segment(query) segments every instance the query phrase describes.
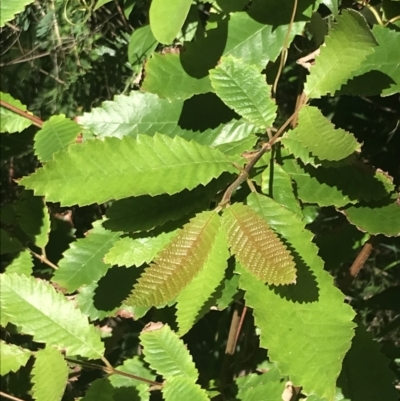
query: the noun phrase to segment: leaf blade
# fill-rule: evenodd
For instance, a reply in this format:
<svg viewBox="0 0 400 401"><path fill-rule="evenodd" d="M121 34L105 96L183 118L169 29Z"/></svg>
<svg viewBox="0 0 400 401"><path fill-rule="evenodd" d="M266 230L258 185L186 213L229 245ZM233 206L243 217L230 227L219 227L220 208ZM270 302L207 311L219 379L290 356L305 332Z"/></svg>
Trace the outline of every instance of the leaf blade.
<svg viewBox="0 0 400 401"><path fill-rule="evenodd" d="M0 375L3 376L11 372L16 372L20 367L25 366L31 355L31 351L18 346L13 344L8 344L2 340L0 340L0 350L1 358L0 371Z"/></svg>

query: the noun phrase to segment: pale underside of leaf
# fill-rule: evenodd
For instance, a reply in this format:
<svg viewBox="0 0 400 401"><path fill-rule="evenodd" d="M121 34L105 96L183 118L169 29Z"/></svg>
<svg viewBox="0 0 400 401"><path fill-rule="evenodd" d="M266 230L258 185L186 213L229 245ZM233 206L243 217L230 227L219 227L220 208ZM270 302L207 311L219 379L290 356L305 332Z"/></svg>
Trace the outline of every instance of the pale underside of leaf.
<svg viewBox="0 0 400 401"><path fill-rule="evenodd" d="M264 77L255 66L246 64L241 60L228 56L222 58L221 62L215 69L210 71L211 82L218 96L230 107L247 120L256 125L263 131L275 121L277 106L270 96L270 89L267 85Z"/></svg>
<svg viewBox="0 0 400 401"><path fill-rule="evenodd" d="M176 313L177 322L179 327L179 334L182 335L189 331L198 318L202 308L210 298L215 290L222 280L227 266L227 262L229 255L227 240L225 231L220 229L217 234L208 258L202 269L199 273L180 293L177 298ZM192 294L196 294L195 298Z"/></svg>
<svg viewBox="0 0 400 401"><path fill-rule="evenodd" d="M57 153L54 158L31 175L22 179L20 183L30 189L34 189L36 194L45 195L48 201L56 201L65 206L74 204L85 205L147 194L152 196L164 193L173 194L186 189L192 189L201 184L205 185L226 171L234 171L230 159L218 150L203 146L193 141L189 142L179 137L172 138L158 134L152 137L145 135L138 135L136 139L127 136L121 140L111 137L104 140L93 140L70 146L67 151Z"/></svg>
<svg viewBox="0 0 400 401"><path fill-rule="evenodd" d="M66 361L58 350L47 346L46 348L38 351L35 356L35 362L32 371L32 378L33 386L32 390L34 399L38 401L60 401L63 395L68 379L68 367Z"/></svg>
<svg viewBox="0 0 400 401"><path fill-rule="evenodd" d="M140 335L140 341L143 347L143 352L146 362L159 374L165 377L167 380L172 377L185 377L195 382L198 377L198 372L190 354L182 340L175 334L167 324L160 328L150 331L144 330Z"/></svg>
<svg viewBox="0 0 400 401"><path fill-rule="evenodd" d="M347 157L360 148L360 146L353 135L341 129L335 129L333 125L322 115L318 108L310 106L305 106L300 111L298 117L298 127L291 133L291 137L298 140L307 148L312 152L313 156L317 157L321 160L337 161Z"/></svg>
<svg viewBox="0 0 400 401"><path fill-rule="evenodd" d="M94 327L90 325L86 318L79 310L75 309L73 304L64 297L61 293L57 293L49 283L30 277L14 274L2 274L0 278L1 282L1 301L2 313L25 334L31 334L35 341L64 348L67 355L79 355L95 359L102 357L104 349L99 334Z"/></svg>
<svg viewBox="0 0 400 401"><path fill-rule="evenodd" d="M145 271L138 281L134 288L132 295L128 300L128 304L144 306L149 306L162 305L176 297L182 289L186 287L190 282L199 272L203 267L206 262L216 238L217 233L220 227L220 220L218 214L214 212L202 212L187 223L171 242L161 251L153 263Z"/></svg>
<svg viewBox="0 0 400 401"><path fill-rule="evenodd" d="M224 211L224 226L227 231L228 239L232 251L243 266L251 272L258 279L269 284L279 285L286 284L293 284L296 280L296 272L293 258L286 247L265 221L260 218L254 211L247 206L239 203L235 203Z"/></svg>
<svg viewBox="0 0 400 401"><path fill-rule="evenodd" d="M344 10L342 14L337 19L337 23L328 35L325 42L325 46L321 47L320 55L316 57L315 65L311 67L310 74L307 79L304 90L307 96L313 98L317 98L336 91L347 81L351 73L357 70L368 55L373 52L376 42L364 18L358 12L351 10Z"/></svg>

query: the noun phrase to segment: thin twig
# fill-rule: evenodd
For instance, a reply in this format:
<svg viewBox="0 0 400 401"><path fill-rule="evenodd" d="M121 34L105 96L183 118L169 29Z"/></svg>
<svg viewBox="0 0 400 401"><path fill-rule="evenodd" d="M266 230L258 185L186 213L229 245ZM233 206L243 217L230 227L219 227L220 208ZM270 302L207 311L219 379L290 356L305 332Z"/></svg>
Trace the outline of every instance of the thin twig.
<svg viewBox="0 0 400 401"><path fill-rule="evenodd" d="M352 278L355 278L369 257L373 249L375 240L375 237L372 236L364 245L362 249L354 261L349 270L349 273Z"/></svg>
<svg viewBox="0 0 400 401"><path fill-rule="evenodd" d="M36 126L40 128L42 128L43 122L42 120L35 116L31 114L30 114L26 111L20 109L3 100L4 99L0 99L0 106L5 108L25 118L30 120Z"/></svg>
<svg viewBox="0 0 400 401"><path fill-rule="evenodd" d="M46 264L51 267L55 270L58 270L58 266L53 263L47 259L46 255L41 255L35 252L30 249L28 249L32 255L38 259L43 263Z"/></svg>
<svg viewBox="0 0 400 401"><path fill-rule="evenodd" d="M279 68L272 89L274 97L276 97L277 86L285 64L286 63L289 41L290 33L291 33L297 9L298 4L298 0L294 0L294 4L293 6L291 18L289 23L288 30L286 34L283 46L281 55Z"/></svg>
<svg viewBox="0 0 400 401"><path fill-rule="evenodd" d="M11 395L3 392L4 391L0 391L0 396L1 396L5 398L9 399L13 401L25 401L21 399Z"/></svg>

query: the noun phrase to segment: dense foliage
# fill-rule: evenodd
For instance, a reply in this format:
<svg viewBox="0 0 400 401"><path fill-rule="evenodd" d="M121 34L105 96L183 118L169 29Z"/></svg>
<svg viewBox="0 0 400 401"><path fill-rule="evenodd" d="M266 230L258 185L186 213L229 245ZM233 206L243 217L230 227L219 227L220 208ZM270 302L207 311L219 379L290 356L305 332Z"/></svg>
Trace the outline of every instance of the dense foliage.
<svg viewBox="0 0 400 401"><path fill-rule="evenodd" d="M101 0L89 3L83 0L1 1L1 157L2 179L1 228L1 395L4 399L48 401L83 399L111 401L146 400L186 401L226 400L397 401L400 376L400 129L400 1L390 0L379 2L324 0Z"/></svg>

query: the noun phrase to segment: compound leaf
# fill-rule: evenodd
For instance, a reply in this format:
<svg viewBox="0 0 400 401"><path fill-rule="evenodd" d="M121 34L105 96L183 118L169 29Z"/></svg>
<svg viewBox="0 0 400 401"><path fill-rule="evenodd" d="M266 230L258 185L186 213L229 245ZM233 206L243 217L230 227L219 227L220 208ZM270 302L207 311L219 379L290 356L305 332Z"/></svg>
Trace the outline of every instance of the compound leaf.
<svg viewBox="0 0 400 401"><path fill-rule="evenodd" d="M104 262L113 265L130 267L128 266L140 266L145 263L150 263L163 248L169 243L176 233L176 231L168 232L167 233L163 232L156 236L151 236L135 238L125 237L121 238L115 242L104 258Z"/></svg>
<svg viewBox="0 0 400 401"><path fill-rule="evenodd" d="M192 1L190 0L171 0L167 1L163 0L153 0L150 7L149 15L151 28L155 38L160 42L164 44L171 44L180 31L189 12Z"/></svg>
<svg viewBox="0 0 400 401"><path fill-rule="evenodd" d="M323 115L318 108L310 106L301 107L298 117L298 126L291 134L291 138L298 140L316 157L323 160L337 161L343 159L360 149L360 145L353 135L341 129L335 129L333 125Z"/></svg>
<svg viewBox="0 0 400 401"><path fill-rule="evenodd" d="M0 278L2 291L1 296L2 313L25 334L31 334L35 341L53 345L64 349L67 355L80 355L84 357L95 359L102 357L104 349L99 334L94 327L89 324L86 317L69 301L60 293L59 293L47 282L23 275L11 274L1 274Z"/></svg>
<svg viewBox="0 0 400 401"><path fill-rule="evenodd" d="M228 56L222 58L218 66L209 72L212 85L217 94L225 103L248 121L258 126L261 130L265 130L267 127L271 126L276 117L277 106L270 96L270 89L265 82L265 78L256 67L245 63L241 60Z"/></svg>
<svg viewBox="0 0 400 401"><path fill-rule="evenodd" d="M113 101L107 101L103 102L101 107L93 108L90 113L84 113L82 117L78 117L78 121L84 128L84 135L88 136L92 135L102 138L112 136L120 138L128 135L134 137L138 134L142 134L153 135L157 132L172 136L181 130L178 126L178 122L181 115L183 105L183 101L176 101L172 103L153 94L134 91L129 96L123 95L119 95L115 96Z"/></svg>
<svg viewBox="0 0 400 401"><path fill-rule="evenodd" d="M11 372L16 372L20 367L25 366L27 362L32 354L31 351L18 346L13 344L8 344L1 340L0 341L0 350L1 358L0 371L0 375L3 376Z"/></svg>
<svg viewBox="0 0 400 401"><path fill-rule="evenodd" d="M142 84L142 89L148 92L156 94L161 98L165 98L171 101L179 99L187 99L196 94L206 93L213 90L208 76L201 78L197 78L189 75L182 66L180 55L169 53L164 55L155 53L148 61L145 66L145 77Z"/></svg>
<svg viewBox="0 0 400 401"><path fill-rule="evenodd" d="M349 78L350 74L358 69L369 54L373 53L376 42L364 18L358 12L351 10L343 10L343 13L337 19L337 23L334 24L325 41L325 46L321 47L320 55L316 57L315 66L312 66L304 88L306 95L311 98L319 98L324 95L331 94L338 90Z"/></svg>
<svg viewBox="0 0 400 401"><path fill-rule="evenodd" d="M224 211L223 223L228 235L228 241L231 247L231 252L235 254L240 263L259 280L271 284L278 285L294 283L296 280L296 271L292 256L286 247L274 232L263 219L256 214L250 207L239 203L235 203Z"/></svg>
<svg viewBox="0 0 400 401"><path fill-rule="evenodd" d="M47 347L36 352L35 357L35 362L32 371L32 377L33 389L32 387L33 398L38 401L60 401L63 395L68 381L68 367L65 360L59 351L51 347Z"/></svg>
<svg viewBox="0 0 400 401"><path fill-rule="evenodd" d="M76 123L65 116L64 114L52 116L48 121L43 123L42 129L38 131L34 139L35 143L34 145L35 153L41 162L46 162L52 159L53 154L61 150L65 150L69 145L75 142L78 135L81 131L81 127Z"/></svg>
<svg viewBox="0 0 400 401"><path fill-rule="evenodd" d="M292 213L270 198L253 193L247 199L250 206L267 221L269 225L281 235L294 251L297 271L297 283L293 285L275 288L265 285L243 270L240 280L240 287L245 290L246 304L254 309L255 322L261 331L260 343L263 348L267 348L271 361L276 362L282 375L289 375L294 385L302 385L305 394L315 394L330 400L334 398L336 381L342 366L342 361L350 346L354 324L352 320L355 314L349 305L344 303L344 295L334 286L332 277L324 269L323 261L318 255L318 249L312 241L313 234L305 228L305 224ZM324 374L315 371L314 366L324 366ZM282 343L291 345L283 348Z"/></svg>
<svg viewBox="0 0 400 401"><path fill-rule="evenodd" d="M362 231L365 231L373 235L383 234L389 237L392 236L400 236L400 204L394 199L390 199L389 201L385 201L368 204L360 204L352 206L349 206L342 210L348 221Z"/></svg>
<svg viewBox="0 0 400 401"><path fill-rule="evenodd" d="M102 227L100 220L93 224L94 228L89 232L85 238L79 239L71 244L70 248L64 253L63 257L59 263L59 268L53 276L52 281L56 283L61 287L66 289L68 293L73 292L83 285L87 285L98 281L107 271L112 265L103 262L103 258L118 239L121 233L109 231Z"/></svg>
<svg viewBox="0 0 400 401"><path fill-rule="evenodd" d="M207 260L199 273L180 293L176 299L177 303L176 308L176 317L179 328L179 335L181 336L188 332L201 314L201 309L211 297L214 292L223 279L229 256L228 246L225 232L221 229L216 235L215 240L213 244ZM196 297L192 296L196 293Z"/></svg>
<svg viewBox="0 0 400 401"><path fill-rule="evenodd" d="M189 400L194 401L209 401L210 399L207 395L206 391L201 388L201 387L188 377L172 377L167 380L162 389L162 393L164 397L165 401L185 401Z"/></svg>
<svg viewBox="0 0 400 401"><path fill-rule="evenodd" d="M138 135L136 139L129 137L125 137L121 140L110 137L103 141L97 140L86 141L82 144L71 145L66 152L60 152L50 161L31 175L22 179L20 183L30 189L34 189L36 194L45 195L48 201L59 201L63 206L78 204L82 206L94 203L101 203L111 200L147 194L152 196L164 193L173 194L181 191L187 188L192 189L201 184L205 185L225 171L234 171L229 158L217 149L212 149L201 145L193 141L189 142L179 137L170 138L164 135L157 134L152 137L145 135Z"/></svg>
<svg viewBox="0 0 400 401"><path fill-rule="evenodd" d="M19 115L8 109L0 105L0 133L10 133L21 132L28 127L32 125L32 121ZM22 104L19 100L13 98L10 94L6 93L0 92L0 99L6 102L20 110L28 113L29 115L33 113L27 112L26 106ZM3 5L8 2L1 2L1 9L0 14L1 16L1 20L3 20ZM27 2L30 3L31 1Z"/></svg>
<svg viewBox="0 0 400 401"><path fill-rule="evenodd" d="M211 253L216 240L217 234L220 227L220 219L217 213L205 211L199 214L183 227L172 240L158 255L154 262L145 271L140 278L135 286L131 295L127 302L130 305L149 306L162 305L171 300L179 294L181 290L187 286L205 265Z"/></svg>
<svg viewBox="0 0 400 401"><path fill-rule="evenodd" d="M151 323L140 333L140 341L143 348L144 358L151 368L168 380L172 377L185 377L195 382L198 377L198 372L194 364L190 354L182 340L172 331L168 325L163 325L160 323Z"/></svg>

